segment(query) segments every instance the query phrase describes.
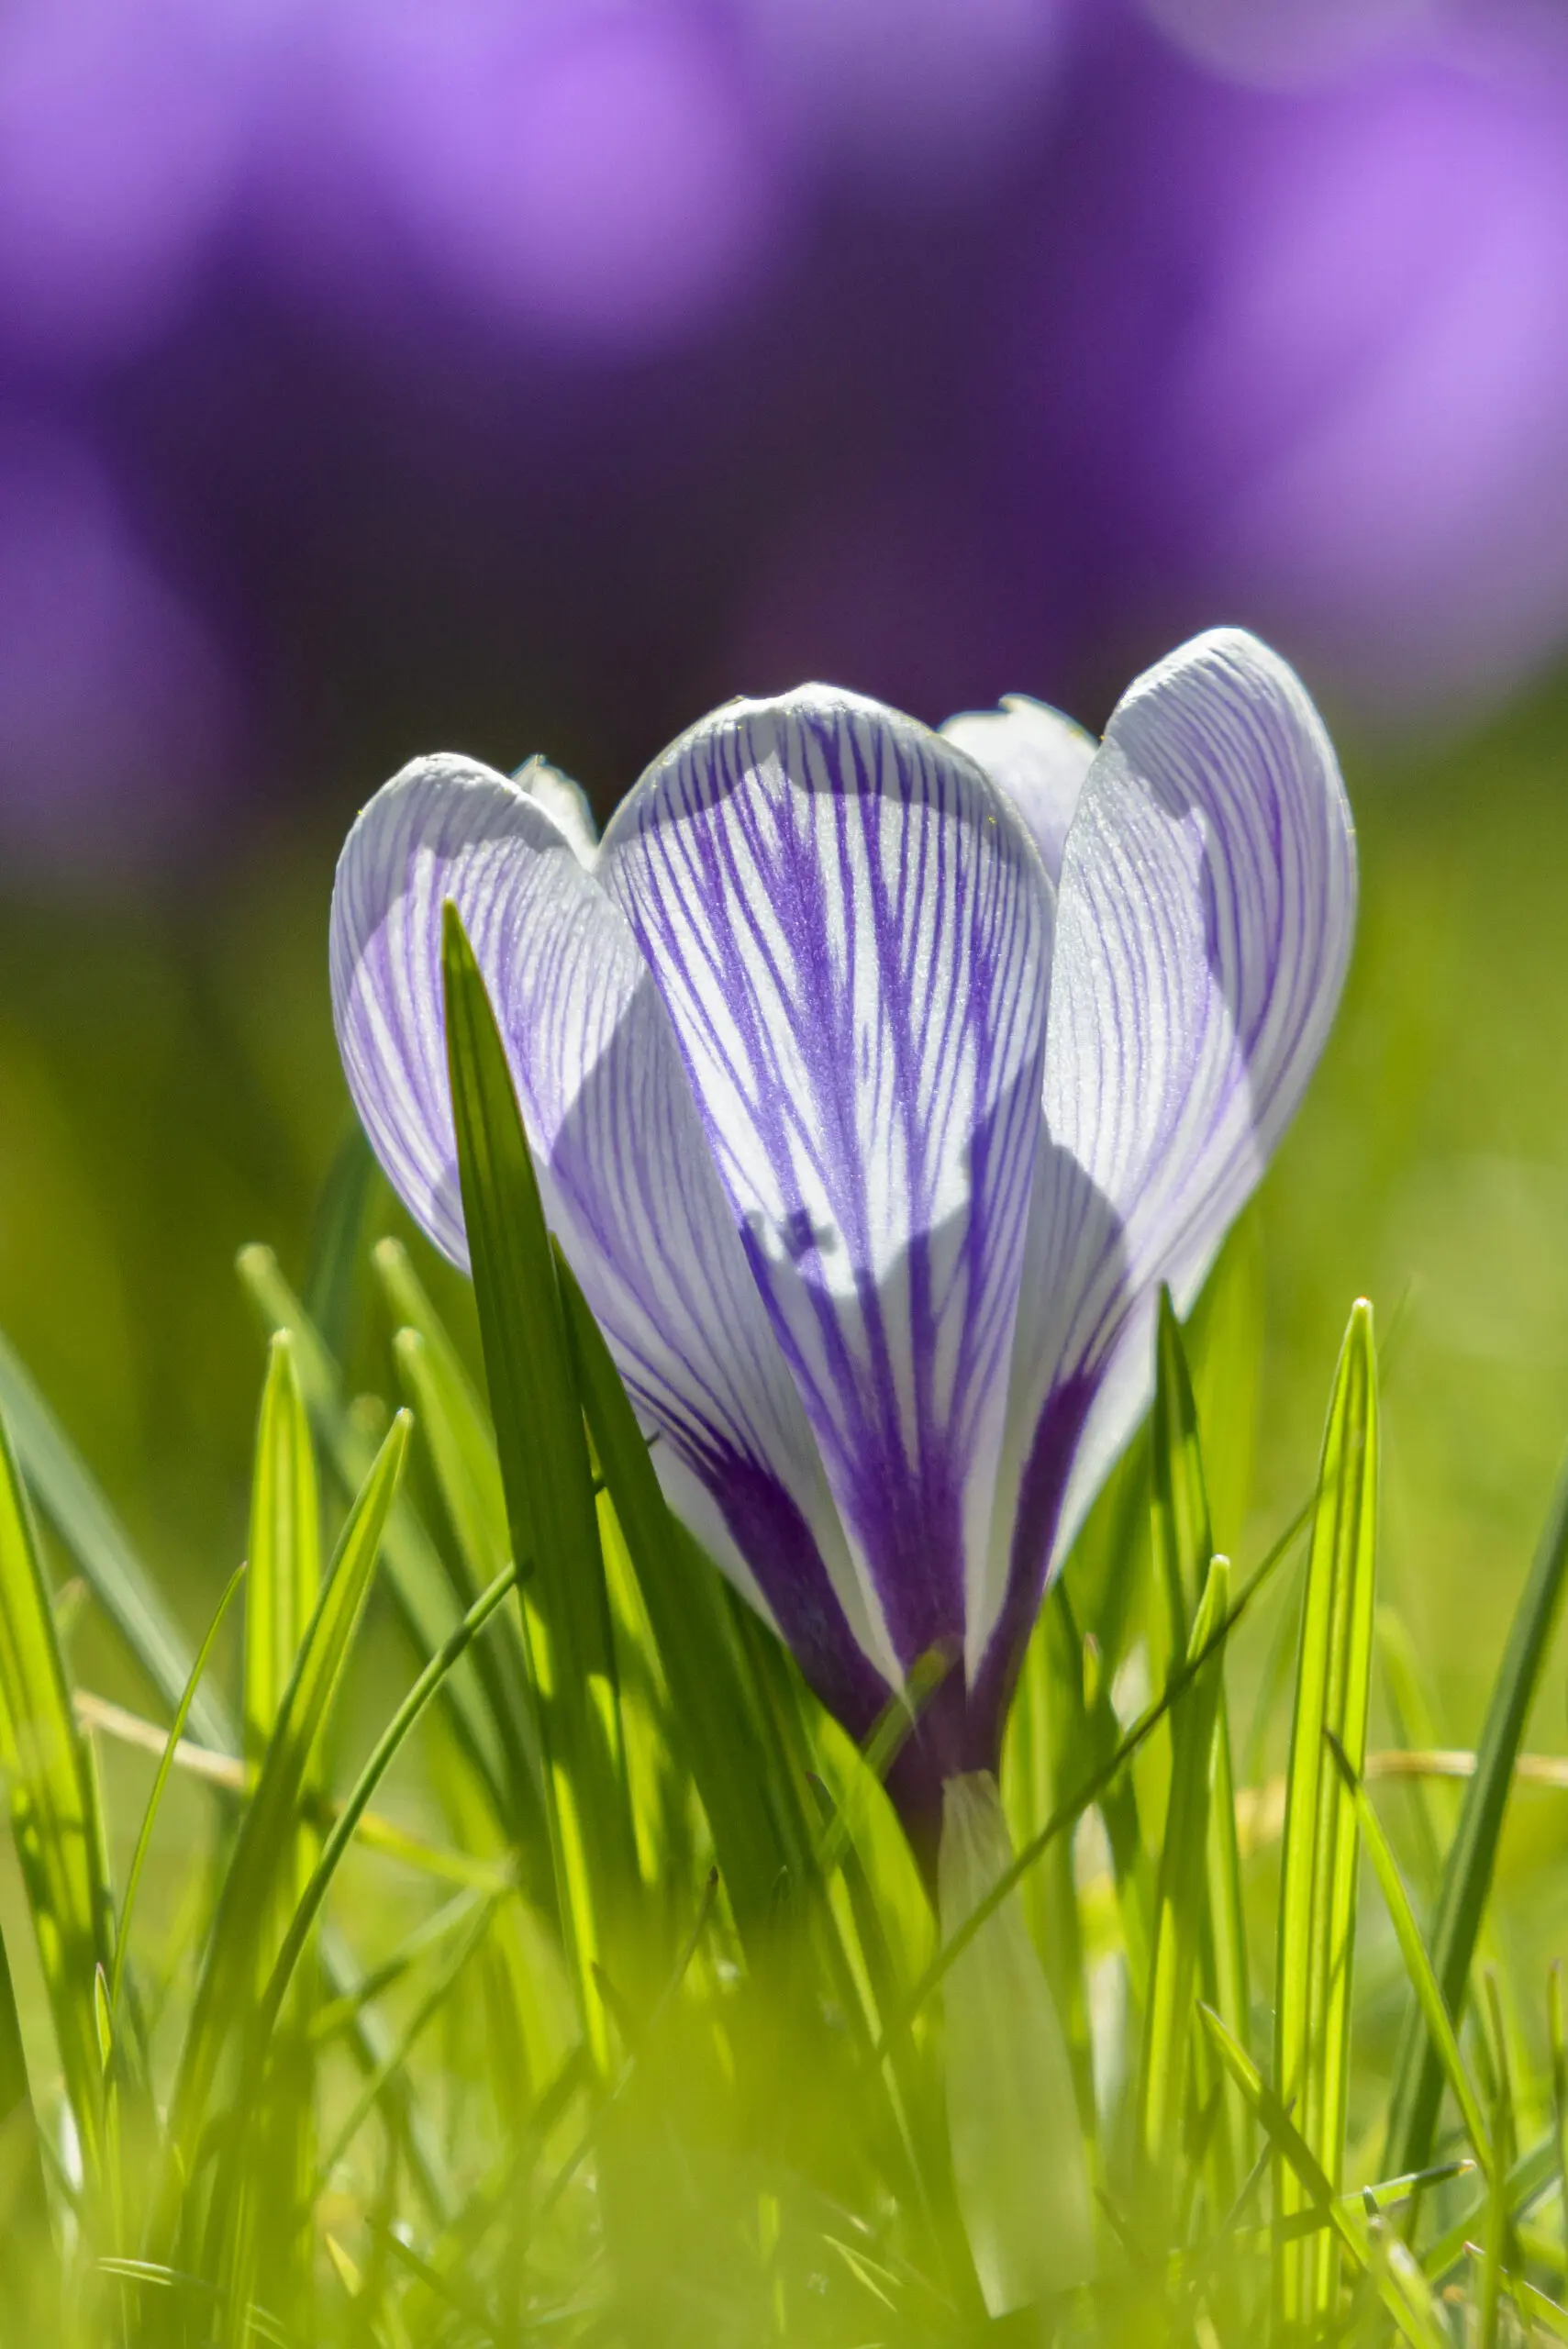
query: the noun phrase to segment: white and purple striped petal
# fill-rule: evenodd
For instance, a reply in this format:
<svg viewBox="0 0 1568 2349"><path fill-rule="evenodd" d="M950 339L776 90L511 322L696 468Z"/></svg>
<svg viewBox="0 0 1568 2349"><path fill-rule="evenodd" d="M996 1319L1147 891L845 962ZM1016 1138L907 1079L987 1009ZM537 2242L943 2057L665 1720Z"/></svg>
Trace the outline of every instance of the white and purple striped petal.
<svg viewBox="0 0 1568 2349"><path fill-rule="evenodd" d="M1012 1658L1050 1565L1062 1556L1105 1474L1146 1406L1151 1381L1151 1321L1159 1283L1169 1282L1178 1311L1190 1307L1224 1232L1253 1188L1297 1104L1329 1030L1348 963L1357 893L1353 831L1331 744L1296 675L1253 637L1229 629L1196 639L1136 681L1116 710L1080 796L1062 862L1043 1094L1046 1129L1033 1200L1002 1476L1018 1496L1015 1522L997 1521L984 1607L971 1619L969 1653L980 1712L1003 1702Z"/></svg>
<svg viewBox="0 0 1568 2349"><path fill-rule="evenodd" d="M429 1236L456 1262L466 1262L445 1052L440 942L442 904L457 903L495 1007L550 1215L647 1426L663 1438L654 1451L672 1498L749 1596L775 1621L826 1699L854 1727L874 1715L896 1670L881 1620L863 1604L817 1452L734 1228L662 1005L625 918L594 878L592 840L561 793L535 793L535 769L513 780L459 758L418 761L387 785L361 816L342 852L333 900L330 973L340 1051L361 1120L396 1189Z"/></svg>
<svg viewBox="0 0 1568 2349"><path fill-rule="evenodd" d="M814 686L773 703L734 703L675 744L615 817L600 854L605 886L625 910L673 1019L720 1179L817 1443L868 1597L905 1667L938 1641L962 1642L975 1575L984 1568L1036 1152L1051 926L1051 890L1019 819L971 760L915 722L848 694Z"/></svg>
<svg viewBox="0 0 1568 2349"><path fill-rule="evenodd" d="M1035 842L1053 885L1059 883L1064 844L1082 787L1098 747L1093 736L1061 712L1027 696L1008 695L996 710L962 713L945 721L940 732L973 758L1014 804Z"/></svg>

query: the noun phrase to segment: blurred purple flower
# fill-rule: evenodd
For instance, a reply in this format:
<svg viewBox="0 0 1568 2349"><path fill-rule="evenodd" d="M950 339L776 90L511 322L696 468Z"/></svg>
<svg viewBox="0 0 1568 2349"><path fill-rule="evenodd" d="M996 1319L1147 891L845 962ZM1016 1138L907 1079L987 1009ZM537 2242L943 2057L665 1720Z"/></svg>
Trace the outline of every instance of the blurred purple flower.
<svg viewBox="0 0 1568 2349"><path fill-rule="evenodd" d="M231 200L243 152L245 84L241 61L218 10L195 0L10 0L0 16L0 313L7 339L46 354L92 360L118 355L159 333L182 307Z"/></svg>
<svg viewBox="0 0 1568 2349"><path fill-rule="evenodd" d="M1429 63L1391 70L1311 100L1243 95L1144 55L1118 88L1105 90L1099 150L1118 160L1084 175L1072 217L1051 221L1024 340L1023 391L1045 495L1088 543L1097 579L1094 623L1117 625L1106 599L1154 628L1225 607L1284 637L1364 702L1432 721L1509 686L1568 633L1568 278L1558 259L1568 239L1568 83L1472 74ZM1141 168L1129 173L1120 160L1142 134Z"/></svg>
<svg viewBox="0 0 1568 2349"><path fill-rule="evenodd" d="M376 0L337 0L293 28L276 154L284 181L295 174L295 234L314 246L324 224L328 255L345 224L320 220L320 194L365 217L345 259L374 267L373 238L392 232L434 282L503 326L530 328L569 346L612 352L656 348L701 322L757 274L774 244L785 194L757 95L745 75L739 49L712 13L672 0L633 6L462 0L431 11L390 12ZM329 125L333 144L324 155L316 143ZM290 127L290 102L306 106Z"/></svg>
<svg viewBox="0 0 1568 2349"><path fill-rule="evenodd" d="M1296 1108L1332 1020L1349 952L1356 890L1353 839L1331 747L1298 680L1257 640L1230 630L1174 652L1123 696L1101 748L1054 712L1021 699L931 732L876 703L828 687L726 705L653 763L596 844L580 793L538 760L512 779L460 757L418 760L383 788L350 831L334 886L330 963L337 1032L354 1102L391 1181L434 1242L467 1262L444 1048L442 907L457 903L495 1001L550 1217L627 1379L672 1507L792 1647L826 1703L859 1735L934 1645L954 1661L889 1781L917 1833L931 1834L947 1776L996 1766L1006 1705L1044 1585L1148 1401L1158 1285L1184 1310Z"/></svg>
<svg viewBox="0 0 1568 2349"><path fill-rule="evenodd" d="M38 866L61 866L102 879L177 857L191 832L203 833L235 765L234 699L219 656L195 617L141 548L100 468L85 450L48 427L0 418L0 815L13 856Z"/></svg>
<svg viewBox="0 0 1568 2349"><path fill-rule="evenodd" d="M1200 62L1218 72L1263 87L1303 87L1325 82L1365 63L1451 12L1453 0L1141 0L1150 19Z"/></svg>
<svg viewBox="0 0 1568 2349"><path fill-rule="evenodd" d="M901 201L919 203L995 175L1022 135L1039 137L1059 74L1072 17L1084 0L734 0L737 15L757 53L759 73L804 153L884 184Z"/></svg>

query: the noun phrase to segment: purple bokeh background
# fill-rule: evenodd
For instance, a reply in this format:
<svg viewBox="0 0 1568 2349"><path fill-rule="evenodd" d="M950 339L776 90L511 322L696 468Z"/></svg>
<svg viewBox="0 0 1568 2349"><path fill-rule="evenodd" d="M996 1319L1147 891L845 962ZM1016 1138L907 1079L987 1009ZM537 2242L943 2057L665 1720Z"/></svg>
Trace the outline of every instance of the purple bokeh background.
<svg viewBox="0 0 1568 2349"><path fill-rule="evenodd" d="M544 747L609 802L664 740L717 698L827 674L931 717L1024 689L1100 717L1126 672L1193 627L1232 618L1262 628L1352 716L1427 732L1469 722L1556 658L1568 635L1568 17L1541 0L13 0L0 20L0 844L9 871L143 876L243 841L245 812L296 804L336 820L411 751L447 743L508 763Z"/></svg>

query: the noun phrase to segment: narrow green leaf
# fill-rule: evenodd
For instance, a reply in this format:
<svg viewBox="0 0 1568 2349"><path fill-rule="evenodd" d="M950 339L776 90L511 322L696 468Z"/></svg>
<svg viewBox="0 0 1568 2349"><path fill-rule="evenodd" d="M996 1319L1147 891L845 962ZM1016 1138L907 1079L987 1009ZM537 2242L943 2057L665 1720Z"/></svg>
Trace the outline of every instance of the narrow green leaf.
<svg viewBox="0 0 1568 2349"><path fill-rule="evenodd" d="M1360 1831L1385 1901L1407 1971L1478 2164L1490 2176L1493 2160L1491 2139L1479 2101L1464 2066L1452 2020L1449 2016L1393 1852L1365 1788L1330 1731L1329 1742L1355 1807Z"/></svg>
<svg viewBox="0 0 1568 2349"><path fill-rule="evenodd" d="M21 2245L42 2243L47 2216L47 2199L36 2119L4 1932L0 1929L0 2240ZM6 2279L0 2271L0 2311L7 2305Z"/></svg>
<svg viewBox="0 0 1568 2349"><path fill-rule="evenodd" d="M32 1518L6 1424L0 1417L0 1768L8 1783L12 1823L63 2072L88 2178L96 2183L103 2157L103 2085L95 1998L95 1969L113 1959L113 1924L96 1774L73 1711Z"/></svg>
<svg viewBox="0 0 1568 2349"><path fill-rule="evenodd" d="M327 2188L338 2165L362 2126L374 2111L388 2076L406 2062L429 2025L440 2012L489 1929L499 1899L495 1895L480 1901L459 1932L450 1937L451 1944L388 2054L384 2068L367 2081L334 2136L328 2150L322 2158L316 2190L317 2195Z"/></svg>
<svg viewBox="0 0 1568 2349"><path fill-rule="evenodd" d="M170 2111L170 2142L174 2157L189 2169L226 2043L250 2003L245 1986L254 1973L259 1936L279 1889L292 1865L300 1798L342 1679L405 1462L411 1421L398 1414L350 1516L289 1681L223 1884L183 2045Z"/></svg>
<svg viewBox="0 0 1568 2349"><path fill-rule="evenodd" d="M317 1202L312 1230L304 1305L328 1350L340 1360L348 1357L354 1330L355 1307L361 1262L373 1210L384 1180L357 1118L350 1120L332 1161Z"/></svg>
<svg viewBox="0 0 1568 2349"><path fill-rule="evenodd" d="M1157 1581L1163 1596L1169 1656L1173 1662L1185 1658L1192 1614L1212 1554L1209 1510L1190 1376L1180 1330L1166 1286L1160 1289L1156 1345L1156 1384L1150 1425L1152 1548Z"/></svg>
<svg viewBox="0 0 1568 2349"><path fill-rule="evenodd" d="M1562 2223L1564 2238L1562 2263L1565 2284L1568 2284L1568 2035L1564 2030L1563 1963L1556 1959L1549 1969L1547 2004L1553 2139L1556 2154Z"/></svg>
<svg viewBox="0 0 1568 2349"><path fill-rule="evenodd" d="M189 1672L190 1654L185 1637L109 1504L9 1343L0 1336L0 1408L11 1433L17 1460L39 1508L74 1559L98 1601L166 1703L178 1703ZM190 1723L201 1742L217 1746L233 1745L222 1710L209 1692L201 1692L193 1708Z"/></svg>
<svg viewBox="0 0 1568 2349"><path fill-rule="evenodd" d="M1173 1755L1170 1798L1158 1879L1156 1916L1140 2072L1138 2126L1141 2158L1162 2206L1168 2202L1184 2103L1195 1985L1199 1965L1205 1922L1210 1780L1221 1683L1222 1653L1207 1650L1229 1602L1229 1563L1215 1557L1194 1624L1186 1661L1207 1657L1172 1713Z"/></svg>
<svg viewBox="0 0 1568 2349"><path fill-rule="evenodd" d="M141 1877L161 1802L199 1688L230 1603L247 1573L243 1564L229 1580L193 1664L169 1731L142 1820L121 1906L110 1987L110 2010L117 2014L123 1972Z"/></svg>
<svg viewBox="0 0 1568 2349"><path fill-rule="evenodd" d="M1496 2349L1505 2268L1511 2221L1507 2181L1514 2153L1511 2100L1501 2013L1496 1996L1496 1976L1487 1976L1489 2018L1494 2037L1497 2083L1493 2110L1491 2134L1496 2155L1490 2178L1482 2263L1477 2292L1477 2349Z"/></svg>
<svg viewBox="0 0 1568 2349"><path fill-rule="evenodd" d="M670 1515L643 1437L606 1342L564 1259L558 1272L578 1390L650 1620L690 1768L711 1828L724 1881L740 1929L750 1941L763 1933L775 1913L780 1883L802 1880L811 1864L807 1821L771 1730L771 1716L755 1686L717 1573Z"/></svg>
<svg viewBox="0 0 1568 2349"><path fill-rule="evenodd" d="M464 1600L469 1604L507 1564L511 1552L504 1494L493 1441L465 1373L396 1242L384 1241L375 1257L395 1309L417 1312L420 1319L397 1331L393 1349L402 1386L427 1443L462 1570ZM492 1638L474 1652L473 1665L499 1731L507 1741L512 1776L543 1787L539 1735L517 1600L503 1609Z"/></svg>
<svg viewBox="0 0 1568 2349"><path fill-rule="evenodd" d="M448 1055L464 1216L514 1556L530 1586L549 1654L533 1657L549 1772L549 1815L558 1898L590 2047L601 2069L608 2061L607 2024L595 1969L639 1885L636 1847L618 1701L617 1659L595 1509L594 1482L550 1241L503 1044L484 985L454 905L444 909L443 962Z"/></svg>
<svg viewBox="0 0 1568 2349"><path fill-rule="evenodd" d="M1275 2031L1275 2075L1280 2097L1298 2116L1299 2135L1335 2191L1340 2184L1346 2127L1356 1889L1357 1814L1324 1735L1331 1731L1357 1775L1364 1767L1374 1591L1378 1457L1376 1374L1371 1308L1363 1300L1353 1308L1340 1356L1326 1430L1305 1587L1289 1761L1282 1864ZM1332 2308L1337 2261L1328 2238L1277 2264L1278 2310L1286 2331L1312 2324ZM1294 2164L1276 2164L1276 2208L1283 2218L1301 2207L1302 2187Z"/></svg>
<svg viewBox="0 0 1568 2349"><path fill-rule="evenodd" d="M375 1450L374 1442L350 1410L339 1369L267 1248L251 1244L239 1252L236 1269L269 1334L284 1330L294 1340L295 1370L323 1460L329 1463L342 1489L350 1496L361 1487ZM461 1616L462 1607L434 1546L411 1501L403 1495L387 1528L384 1556L386 1582L420 1659L438 1651ZM484 1787L503 1833L515 1833L518 1819L528 1815L529 1793L509 1771L504 1737L472 1675L460 1671L445 1683L445 1700L459 1743Z"/></svg>
<svg viewBox="0 0 1568 2349"><path fill-rule="evenodd" d="M249 1572L246 1588L244 1708L246 1759L255 1765L266 1749L305 1631L320 1593L319 1499L309 1426L295 1368L295 1342L285 1330L272 1339L258 1431L250 1531Z"/></svg>
<svg viewBox="0 0 1568 2349"><path fill-rule="evenodd" d="M1193 1606L1215 1550L1204 1453L1186 1345L1167 1290L1162 1286L1156 1340L1156 1385L1149 1436L1151 1479L1151 1545L1166 1609L1168 1651L1173 1661L1185 1657ZM1207 1902L1193 1895L1199 1913L1199 1962L1203 1996L1244 2042L1250 2020L1249 1975L1228 1702L1222 1668L1216 1666L1212 1802L1207 1803ZM1208 2139L1211 2198L1217 2210L1229 2207L1251 2160L1251 2147L1245 2106L1231 2087L1221 2086L1219 2111ZM1245 1310L1256 1286L1254 1256L1227 1251L1227 1260L1207 1290L1211 1347L1243 1333L1230 1325L1237 1319L1250 1328L1256 1316ZM1194 2045L1195 2079L1201 2099L1211 2092L1207 2043L1200 2034ZM1250 1435L1243 1441L1238 1477L1250 1456ZM1168 1798L1171 1819L1177 1818L1174 1779ZM1210 1385L1220 1376L1210 1360ZM1240 1313L1225 1311L1228 1299Z"/></svg>
<svg viewBox="0 0 1568 2349"><path fill-rule="evenodd" d="M1280 2098L1265 2084L1257 2067L1211 2009L1200 2008L1200 2017L1228 2072L1238 2085L1275 2150L1276 2159L1298 2183L1298 2208L1311 2209L1359 2267L1375 2275L1377 2293L1400 2333L1416 2349L1449 2349L1449 2343L1425 2278L1401 2243L1385 2241L1373 2251L1356 2198L1340 2197Z"/></svg>
<svg viewBox="0 0 1568 2349"><path fill-rule="evenodd" d="M262 2038L275 2018L332 1880L383 1777L449 1674L516 1585L516 1570L509 1564L475 1603L407 1693L357 1776L323 1843L321 1854L293 1916L258 2010L260 2032Z"/></svg>
<svg viewBox="0 0 1568 2349"><path fill-rule="evenodd" d="M1494 1685L1478 1748L1475 1772L1467 1784L1459 1825L1447 1856L1430 1933L1431 1961L1449 2012L1461 2012L1491 1884L1517 1759L1561 1604L1568 1559L1568 1473L1564 1467L1529 1580L1516 1609L1501 1669ZM1442 2087L1442 2069L1418 2013L1401 2043L1391 2101L1385 2167L1421 2167L1432 2144Z"/></svg>

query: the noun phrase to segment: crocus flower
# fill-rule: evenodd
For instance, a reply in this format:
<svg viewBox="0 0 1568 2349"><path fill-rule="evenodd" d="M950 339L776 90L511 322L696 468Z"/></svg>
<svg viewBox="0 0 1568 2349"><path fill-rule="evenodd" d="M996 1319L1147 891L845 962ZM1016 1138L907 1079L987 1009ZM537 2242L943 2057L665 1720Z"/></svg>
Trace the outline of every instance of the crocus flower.
<svg viewBox="0 0 1568 2349"><path fill-rule="evenodd" d="M1353 833L1329 740L1298 679L1256 639L1230 630L1198 638L1134 683L1100 744L1043 705L1018 698L934 731L877 703L823 685L717 709L653 763L596 843L581 793L539 760L511 778L458 756L415 761L363 809L341 854L332 909L331 978L339 1041L358 1112L390 1179L426 1233L459 1264L465 1252L444 1044L439 941L443 902L456 902L493 996L551 1222L614 1351L674 1510L791 1647L825 1703L859 1734L934 1646L953 1659L892 1781L911 1829L929 1835L947 1777L995 1766L1017 1665L1045 1586L1148 1400L1158 1285L1185 1308L1296 1105L1331 1021L1348 957L1356 887Z"/></svg>

